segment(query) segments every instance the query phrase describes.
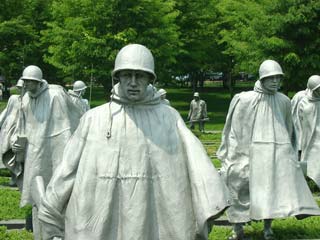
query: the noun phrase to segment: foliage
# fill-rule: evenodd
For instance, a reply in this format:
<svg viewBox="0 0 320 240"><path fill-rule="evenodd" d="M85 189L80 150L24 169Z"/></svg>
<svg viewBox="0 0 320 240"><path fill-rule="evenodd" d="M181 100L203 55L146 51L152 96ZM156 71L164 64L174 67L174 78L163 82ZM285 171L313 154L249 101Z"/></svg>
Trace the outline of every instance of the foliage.
<svg viewBox="0 0 320 240"><path fill-rule="evenodd" d="M205 72L211 69L220 67L224 57L221 53L221 49L215 40L216 38L216 30L217 13L215 5L218 2L214 0L201 0L195 1L181 0L177 0L177 8L180 13L177 19L177 24L179 25L181 34L180 37L182 48L178 56L178 64L174 75L190 75L193 85L197 85L196 81L200 81L202 86L205 76Z"/></svg>
<svg viewBox="0 0 320 240"><path fill-rule="evenodd" d="M18 79L21 73L24 64L25 58L33 52L35 48L35 43L37 39L36 33L31 25L21 18L19 16L18 18L0 22L0 42L2 43L0 47L0 66L1 74L6 76L12 78Z"/></svg>
<svg viewBox="0 0 320 240"><path fill-rule="evenodd" d="M93 1L89 0L54 0L52 7L52 20L47 23L47 29L42 32L42 42L48 45L48 50L44 57L46 61L73 78L89 78L91 72L97 81L105 86L111 83L110 78L110 74L113 67L115 57L118 50L125 45L131 43L138 43L145 44L153 53L156 59L156 63L157 71L161 79L175 62L176 49L179 48L178 43L178 34L177 27L174 21L178 13L174 8L174 0L167 1L161 0L150 1L142 0L135 1L113 0L108 1L102 0Z"/></svg>
<svg viewBox="0 0 320 240"><path fill-rule="evenodd" d="M306 80L310 75L315 74L320 71L320 58L318 51L320 44L320 40L314 36L319 35L319 23L320 1L314 1L295 0L285 1L263 0L256 1L249 0L221 0L217 7L222 16L218 22L220 28L219 33L219 43L225 46L224 53L234 59L235 63L235 71L257 72L260 63L264 60L269 58L277 60L283 68L285 73L285 89L297 89L297 87L304 87Z"/></svg>

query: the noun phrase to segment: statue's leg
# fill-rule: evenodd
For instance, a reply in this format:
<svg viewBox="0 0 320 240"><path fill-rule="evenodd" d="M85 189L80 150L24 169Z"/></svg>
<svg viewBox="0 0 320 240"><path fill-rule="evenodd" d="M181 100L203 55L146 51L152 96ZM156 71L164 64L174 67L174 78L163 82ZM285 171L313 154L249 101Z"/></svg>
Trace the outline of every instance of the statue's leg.
<svg viewBox="0 0 320 240"><path fill-rule="evenodd" d="M204 132L204 121L199 121L199 128L201 132Z"/></svg>
<svg viewBox="0 0 320 240"><path fill-rule="evenodd" d="M38 210L36 206L34 205L32 208L32 222L33 230L34 240L42 240L41 235L40 225L38 217Z"/></svg>
<svg viewBox="0 0 320 240"><path fill-rule="evenodd" d="M275 239L274 238L274 234L271 227L272 223L272 219L265 219L264 222L264 239L269 240Z"/></svg>
<svg viewBox="0 0 320 240"><path fill-rule="evenodd" d="M228 239L229 240L242 240L246 239L244 237L243 224L241 223L237 223L233 225L233 229L232 234Z"/></svg>

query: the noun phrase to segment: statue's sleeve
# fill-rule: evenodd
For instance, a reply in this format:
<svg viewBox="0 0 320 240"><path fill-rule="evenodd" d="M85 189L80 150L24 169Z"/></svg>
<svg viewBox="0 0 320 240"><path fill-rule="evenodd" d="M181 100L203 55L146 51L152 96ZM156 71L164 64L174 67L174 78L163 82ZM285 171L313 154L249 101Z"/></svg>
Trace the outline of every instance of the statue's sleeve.
<svg viewBox="0 0 320 240"><path fill-rule="evenodd" d="M191 190L193 206L197 224L197 228L200 239L208 239L208 220L218 218L229 204L229 197L227 188L218 172L214 167L203 146L199 140L192 133L186 126L181 118L177 116L177 126L184 148L186 159Z"/></svg>
<svg viewBox="0 0 320 240"><path fill-rule="evenodd" d="M190 119L192 114L193 109L193 105L191 100L190 107L188 115L188 119Z"/></svg>
<svg viewBox="0 0 320 240"><path fill-rule="evenodd" d="M62 162L57 168L52 177L47 187L45 195L41 202L39 210L39 219L48 225L52 225L57 228L61 229L63 232L64 224L64 218L63 213L68 202L73 188L76 174L83 149L86 143L86 131L87 127L84 123L85 119L82 119L78 127L67 144L64 151L63 156Z"/></svg>
<svg viewBox="0 0 320 240"><path fill-rule="evenodd" d="M297 147L298 151L301 151L302 149L302 140L303 136L302 127L302 123L304 120L304 100L300 101L297 107L297 113L296 130L295 128L296 132L295 133L297 141Z"/></svg>
<svg viewBox="0 0 320 240"><path fill-rule="evenodd" d="M1 112L0 117L0 129L3 124L7 113L7 108L6 108Z"/></svg>
<svg viewBox="0 0 320 240"><path fill-rule="evenodd" d="M233 116L234 111L240 100L240 95L238 94L234 96L230 104L223 131L222 132L222 139L221 144L217 152L217 156L219 160L224 161L226 158L228 154L229 148L229 136L231 131L231 127Z"/></svg>

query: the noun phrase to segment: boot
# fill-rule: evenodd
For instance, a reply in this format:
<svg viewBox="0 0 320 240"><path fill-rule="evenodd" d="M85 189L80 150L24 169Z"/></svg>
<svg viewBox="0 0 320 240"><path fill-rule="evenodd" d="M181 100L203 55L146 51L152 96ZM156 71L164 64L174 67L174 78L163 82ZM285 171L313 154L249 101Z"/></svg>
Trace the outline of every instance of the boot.
<svg viewBox="0 0 320 240"><path fill-rule="evenodd" d="M234 223L232 234L228 239L229 240L243 240L245 239L244 236L243 226L242 223L236 223L235 225Z"/></svg>

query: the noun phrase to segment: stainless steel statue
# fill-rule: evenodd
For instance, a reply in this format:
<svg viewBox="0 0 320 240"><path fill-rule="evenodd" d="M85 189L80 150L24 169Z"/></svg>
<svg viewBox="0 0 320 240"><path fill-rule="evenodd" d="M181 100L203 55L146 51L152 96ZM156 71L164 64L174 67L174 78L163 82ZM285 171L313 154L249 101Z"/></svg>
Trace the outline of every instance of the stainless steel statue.
<svg viewBox="0 0 320 240"><path fill-rule="evenodd" d="M24 93L23 89L24 83L20 78L17 82L16 87L19 93L18 95L11 95L8 101L6 108L1 112L0 117L0 130L1 128L0 135L0 164L1 168L9 167L3 164L3 162L8 163L12 159L14 155L12 151L12 147L11 143L13 134L14 136L14 131L18 122L19 116L19 111L21 107L21 99ZM17 183L16 174L11 173L11 179L9 184L13 186L17 184L21 188L21 181Z"/></svg>
<svg viewBox="0 0 320 240"><path fill-rule="evenodd" d="M294 136L297 142L296 144L297 146L301 146L301 143L299 143L300 138L301 139L300 135L301 131L301 127L299 124L298 110L298 106L302 99L304 99L307 95L310 90L310 84L312 81L312 77L308 78L307 87L305 90L300 91L295 94L291 100L292 111L292 115L294 127L294 132L295 136ZM298 150L301 151L301 150L302 149Z"/></svg>
<svg viewBox="0 0 320 240"><path fill-rule="evenodd" d="M297 124L299 128L300 132L299 137L299 149L301 152L301 163L307 167L307 176L314 180L320 189L320 163L319 159L320 147L320 87L320 75L313 75L308 79L309 90L306 97L302 99L299 103L297 108L298 122Z"/></svg>
<svg viewBox="0 0 320 240"><path fill-rule="evenodd" d="M161 104L159 95L151 84L156 77L153 56L147 48L138 44L130 44L121 49L116 58L112 76L115 81L120 81L113 88L110 102L91 110L82 117L81 122L65 149L63 159L47 188L39 213L39 217L43 223L44 239L51 239L55 237L62 237L66 240L82 239L99 240L111 239L116 240L130 239L143 240L157 239L166 240L171 239L180 240L208 239L207 219L216 217L228 206L225 186L211 162L199 140L188 130L178 112L166 104Z"/></svg>
<svg viewBox="0 0 320 240"><path fill-rule="evenodd" d="M23 96L19 114L19 118L10 141L15 157L9 160L6 166L10 166L12 172L17 174L17 178L22 180L22 191L20 204L21 208L27 204L33 204L33 219L35 235L35 239L39 239L36 208L34 198L33 200L31 187L36 176L43 176L45 187L51 178L52 174L59 164L62 158L63 149L79 122L80 116L80 112L77 111L68 95L61 86L47 84L42 78L42 72L39 67L32 65L25 68L21 78L24 82L26 92Z"/></svg>
<svg viewBox="0 0 320 240"><path fill-rule="evenodd" d="M303 217L311 215L319 215L320 211L308 187L299 164L296 150L292 143L292 134L293 130L291 112L291 106L289 98L278 92L283 73L279 64L272 60L266 60L260 65L259 74L260 78L256 83L253 91L243 92L234 96L230 105L222 137L222 142L217 154L222 163L222 172L233 198L233 204L227 211L228 220L234 224L234 231L230 239L243 239L244 235L242 224L253 220L264 220L264 239L273 239L273 232L271 228L271 220L277 218L285 218L290 216Z"/></svg>
<svg viewBox="0 0 320 240"><path fill-rule="evenodd" d="M79 81L75 81L73 85L73 90L69 90L68 92L71 97L74 104L80 108L83 113L87 112L90 108L88 100L83 98L83 96L85 93L87 87L83 81L77 80Z"/></svg>
<svg viewBox="0 0 320 240"><path fill-rule="evenodd" d="M204 128L205 122L206 121L208 120L207 115L207 108L206 103L205 101L200 99L200 96L198 92L195 92L194 94L194 98L191 102L190 105L190 109L188 115L188 119L190 122L190 128L193 129L194 129L194 125L195 123L199 123L199 130L202 132L204 132Z"/></svg>
<svg viewBox="0 0 320 240"><path fill-rule="evenodd" d="M9 97L8 103L5 109L1 112L0 117L0 129L1 129L3 124L8 117L11 117L16 115L20 107L22 91L24 82L22 81L24 80L19 79L17 82L16 87L19 93L18 95L13 95Z"/></svg>

